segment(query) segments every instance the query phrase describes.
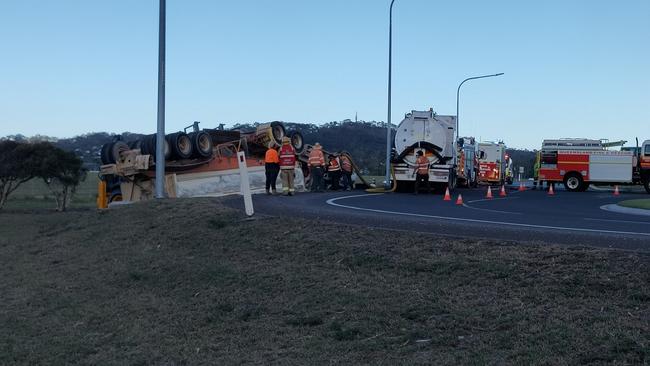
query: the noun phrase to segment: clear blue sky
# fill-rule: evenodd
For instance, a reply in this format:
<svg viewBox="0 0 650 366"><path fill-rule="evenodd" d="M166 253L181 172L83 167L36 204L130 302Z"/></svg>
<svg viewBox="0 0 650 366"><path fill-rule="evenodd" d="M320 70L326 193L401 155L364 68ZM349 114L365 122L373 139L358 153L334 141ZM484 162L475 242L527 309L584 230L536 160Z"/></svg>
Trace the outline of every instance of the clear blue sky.
<svg viewBox="0 0 650 366"><path fill-rule="evenodd" d="M455 114L457 84L468 76L504 72L502 77L471 81L461 88L461 135L473 135L484 140L503 139L509 146L536 148L543 138L582 137L617 139L650 138L650 0L455 1L397 0L394 7L393 122L398 123L407 111L432 107L440 114ZM318 123L347 119L386 120L388 0L333 0L323 1L283 0L193 1L167 0L167 132L175 131L198 119L205 128L227 123L279 120ZM156 125L158 0L127 0L95 1L83 0L0 0L0 136L19 133L67 137L93 131L153 133Z"/></svg>

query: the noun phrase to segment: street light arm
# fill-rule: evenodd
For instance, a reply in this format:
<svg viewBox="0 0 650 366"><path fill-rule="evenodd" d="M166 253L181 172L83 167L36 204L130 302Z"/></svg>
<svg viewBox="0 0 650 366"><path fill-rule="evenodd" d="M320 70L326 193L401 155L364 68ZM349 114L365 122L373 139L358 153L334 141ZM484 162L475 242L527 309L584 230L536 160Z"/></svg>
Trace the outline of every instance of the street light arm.
<svg viewBox="0 0 650 366"><path fill-rule="evenodd" d="M457 121L456 131L457 135L456 138L458 141L459 135L459 94L461 86L466 82L472 80L490 77L494 77L504 75L504 73L496 73L498 74L493 74L487 75L477 76L464 79L459 85L457 89L457 103L456 123Z"/></svg>

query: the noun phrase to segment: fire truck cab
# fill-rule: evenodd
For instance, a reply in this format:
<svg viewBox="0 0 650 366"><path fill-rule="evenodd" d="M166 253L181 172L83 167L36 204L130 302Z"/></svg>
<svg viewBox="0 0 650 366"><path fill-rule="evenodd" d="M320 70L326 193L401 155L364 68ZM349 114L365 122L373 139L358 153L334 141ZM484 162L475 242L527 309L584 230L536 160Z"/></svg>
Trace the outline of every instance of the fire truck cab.
<svg viewBox="0 0 650 366"><path fill-rule="evenodd" d="M623 145L625 141L618 142L614 144L602 140L586 139L557 139L555 140L544 140L542 144L539 173L539 180L553 183L562 182L568 191L586 191L591 183L606 184L643 184L647 192L650 193L650 140L646 140L639 149L607 150L612 146Z"/></svg>

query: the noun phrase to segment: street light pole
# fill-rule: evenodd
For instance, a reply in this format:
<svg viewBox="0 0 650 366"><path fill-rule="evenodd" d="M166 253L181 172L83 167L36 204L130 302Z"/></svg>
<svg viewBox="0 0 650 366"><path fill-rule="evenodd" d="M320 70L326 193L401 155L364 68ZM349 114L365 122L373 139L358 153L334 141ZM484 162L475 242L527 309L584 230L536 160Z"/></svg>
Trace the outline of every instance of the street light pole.
<svg viewBox="0 0 650 366"><path fill-rule="evenodd" d="M390 6L389 17L389 50L388 73L388 98L387 125L386 152L385 175L385 180L384 187L387 191L390 187L390 160L391 138L391 87L392 65L392 13L393 5L395 0L391 0Z"/></svg>
<svg viewBox="0 0 650 366"><path fill-rule="evenodd" d="M470 80L485 78L491 77L495 77L500 76L505 74L503 73L499 73L495 74L486 75L471 77L464 80L460 83L457 90L456 111L456 120L457 124L456 129L456 140L458 140L459 136L459 92L462 85L466 82Z"/></svg>
<svg viewBox="0 0 650 366"><path fill-rule="evenodd" d="M159 46L158 69L158 93L157 116L157 125L155 161L155 190L156 198L164 198L165 186L164 188L165 160L164 152L165 134L165 56L166 4L166 0L159 0Z"/></svg>

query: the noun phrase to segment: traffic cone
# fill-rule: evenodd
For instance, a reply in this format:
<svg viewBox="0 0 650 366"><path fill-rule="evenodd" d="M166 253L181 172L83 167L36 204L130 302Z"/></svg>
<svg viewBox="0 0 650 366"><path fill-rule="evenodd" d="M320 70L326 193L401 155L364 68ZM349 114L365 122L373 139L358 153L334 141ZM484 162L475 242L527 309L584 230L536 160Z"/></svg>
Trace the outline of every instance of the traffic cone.
<svg viewBox="0 0 650 366"><path fill-rule="evenodd" d="M451 198L449 188L447 187L444 197L443 201L451 201Z"/></svg>
<svg viewBox="0 0 650 366"><path fill-rule="evenodd" d="M462 194L459 194L457 199L456 201L456 205L463 205L463 203Z"/></svg>
<svg viewBox="0 0 650 366"><path fill-rule="evenodd" d="M499 195L502 197L505 197L506 196L505 185L502 185Z"/></svg>
<svg viewBox="0 0 650 366"><path fill-rule="evenodd" d="M620 194L618 185L615 185L614 196L619 196Z"/></svg>
<svg viewBox="0 0 650 366"><path fill-rule="evenodd" d="M553 195L555 194L554 191L552 183L549 187L548 194L549 195Z"/></svg>
<svg viewBox="0 0 650 366"><path fill-rule="evenodd" d="M488 188L486 198L491 199L493 198L493 195L491 190L491 186L488 186Z"/></svg>
<svg viewBox="0 0 650 366"><path fill-rule="evenodd" d="M520 183L520 185L518 191L525 191L526 189L523 183Z"/></svg>

